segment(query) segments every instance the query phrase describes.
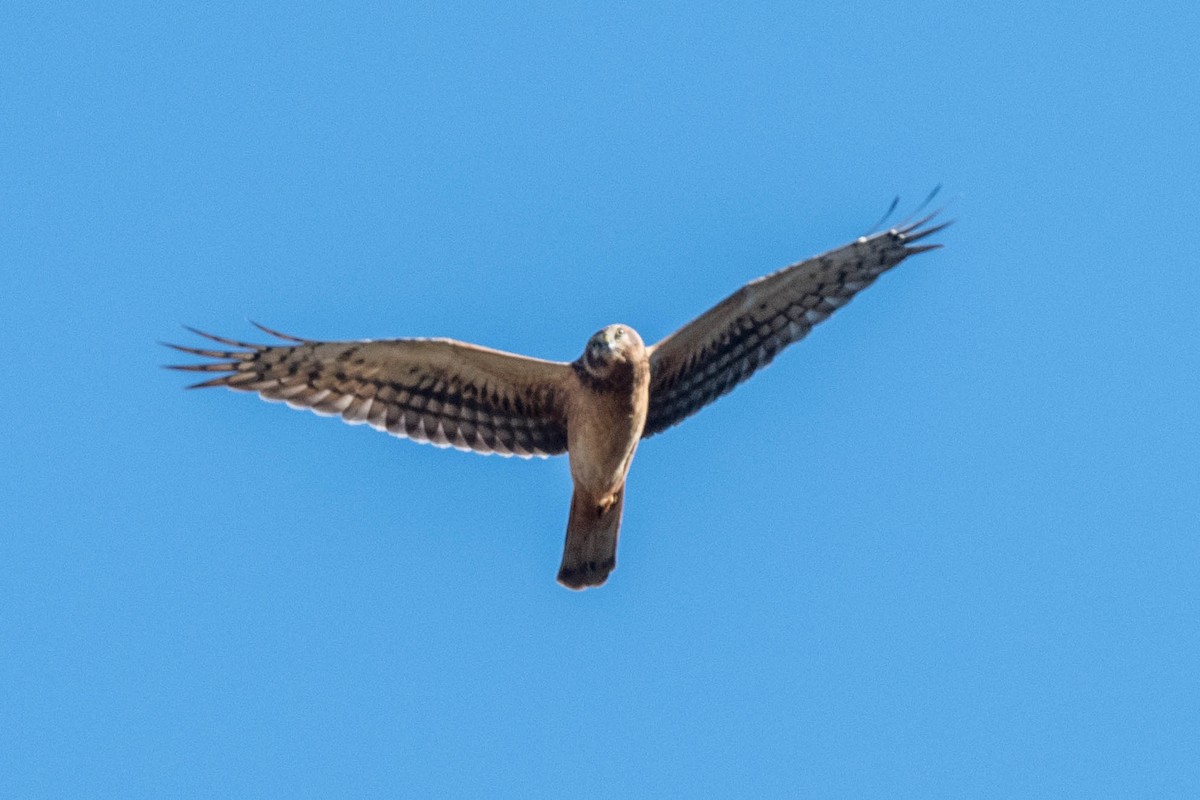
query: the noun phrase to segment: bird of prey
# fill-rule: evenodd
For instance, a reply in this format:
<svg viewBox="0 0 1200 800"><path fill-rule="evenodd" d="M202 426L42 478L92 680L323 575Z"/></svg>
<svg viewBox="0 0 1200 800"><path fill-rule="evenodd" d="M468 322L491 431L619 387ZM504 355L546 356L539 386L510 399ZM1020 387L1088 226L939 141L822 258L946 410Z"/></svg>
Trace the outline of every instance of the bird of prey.
<svg viewBox="0 0 1200 800"><path fill-rule="evenodd" d="M941 246L916 243L950 224L930 225L937 212L913 224L902 224L784 268L746 284L716 306L649 348L634 329L624 324L609 325L591 336L579 358L569 363L536 359L448 339L424 338L330 342L301 339L256 326L287 343L258 346L188 329L234 350L168 346L213 361L169 368L222 374L188 388L219 387L258 393L264 399L280 402L432 445L527 458L567 453L574 486L558 582L573 590L602 585L613 571L628 469L640 440L665 431L735 387L903 259Z"/></svg>

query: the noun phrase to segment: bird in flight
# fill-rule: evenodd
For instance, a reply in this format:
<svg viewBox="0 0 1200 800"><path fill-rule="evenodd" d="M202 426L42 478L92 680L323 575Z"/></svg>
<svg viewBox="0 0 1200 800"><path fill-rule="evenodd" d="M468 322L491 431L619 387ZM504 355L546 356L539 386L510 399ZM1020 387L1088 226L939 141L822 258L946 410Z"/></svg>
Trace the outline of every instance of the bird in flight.
<svg viewBox="0 0 1200 800"><path fill-rule="evenodd" d="M647 347L633 327L612 324L595 333L573 363L547 361L438 337L328 342L297 338L255 325L286 343L260 346L187 329L232 349L207 349L168 344L171 348L215 361L168 367L185 371L222 373L188 388L225 387L312 411L434 446L528 458L567 454L574 486L558 582L573 590L602 585L613 572L628 469L640 441L672 427L742 382L885 273L910 256L940 247L936 244L915 244L950 224L930 224L937 214L871 235L754 280L658 343Z"/></svg>

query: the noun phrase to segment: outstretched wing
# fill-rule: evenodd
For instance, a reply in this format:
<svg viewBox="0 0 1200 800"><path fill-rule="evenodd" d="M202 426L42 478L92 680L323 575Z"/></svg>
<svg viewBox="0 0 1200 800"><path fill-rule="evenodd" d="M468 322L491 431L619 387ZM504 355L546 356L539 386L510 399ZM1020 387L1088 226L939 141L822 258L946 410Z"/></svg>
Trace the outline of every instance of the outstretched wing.
<svg viewBox="0 0 1200 800"><path fill-rule="evenodd" d="M410 339L339 342L308 341L262 329L293 343L281 346L255 345L189 330L237 350L214 350L168 345L178 350L218 361L169 367L182 370L226 373L188 388L223 386L234 390L257 392L261 397L325 415L339 415L350 424L365 423L394 435L443 447L525 457L554 455L567 451L565 390L571 373L570 365L520 356L447 339Z"/></svg>
<svg viewBox="0 0 1200 800"><path fill-rule="evenodd" d="M645 438L673 426L730 390L771 361L787 345L803 338L817 323L823 321L881 275L909 256L941 246L912 244L941 230L949 223L924 228L936 215L931 215L913 224L879 233L783 269L745 285L715 307L650 348L651 383L648 415L643 434Z"/></svg>

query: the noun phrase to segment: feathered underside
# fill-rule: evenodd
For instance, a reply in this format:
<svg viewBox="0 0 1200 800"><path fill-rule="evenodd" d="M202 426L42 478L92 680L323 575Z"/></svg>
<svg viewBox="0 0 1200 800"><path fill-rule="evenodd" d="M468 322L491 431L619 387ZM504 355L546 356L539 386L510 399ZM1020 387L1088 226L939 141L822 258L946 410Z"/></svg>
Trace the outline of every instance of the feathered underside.
<svg viewBox="0 0 1200 800"><path fill-rule="evenodd" d="M567 441L565 388L572 372L568 364L534 359L446 339L412 339L323 342L300 339L257 326L291 344L271 346L234 341L191 329L196 334L237 349L213 350L168 344L175 349L217 361L169 367L178 370L225 373L188 388L219 387L258 393L262 398L325 415L339 415L350 424L365 424L397 436L442 447L524 457L557 455L566 451Z"/></svg>
<svg viewBox="0 0 1200 800"><path fill-rule="evenodd" d="M940 247L936 244L913 246L916 242L940 231L950 223L926 227L936 213L914 223L879 233L788 267L747 284L706 313L650 348L651 377L649 410L643 436L648 437L673 426L729 391L768 363L788 345L805 337L809 331L882 275L909 256Z"/></svg>

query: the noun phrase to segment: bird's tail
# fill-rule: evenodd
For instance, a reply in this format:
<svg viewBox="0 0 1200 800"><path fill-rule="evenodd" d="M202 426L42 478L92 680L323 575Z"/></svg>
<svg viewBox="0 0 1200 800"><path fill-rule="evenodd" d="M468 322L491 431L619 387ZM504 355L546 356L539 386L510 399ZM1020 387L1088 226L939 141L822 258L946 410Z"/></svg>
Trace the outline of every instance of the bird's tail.
<svg viewBox="0 0 1200 800"><path fill-rule="evenodd" d="M569 588L577 590L603 584L616 566L615 558L623 505L624 486L616 492L614 502L605 509L591 501L577 489L573 493L564 549L563 558L557 578L558 582Z"/></svg>

